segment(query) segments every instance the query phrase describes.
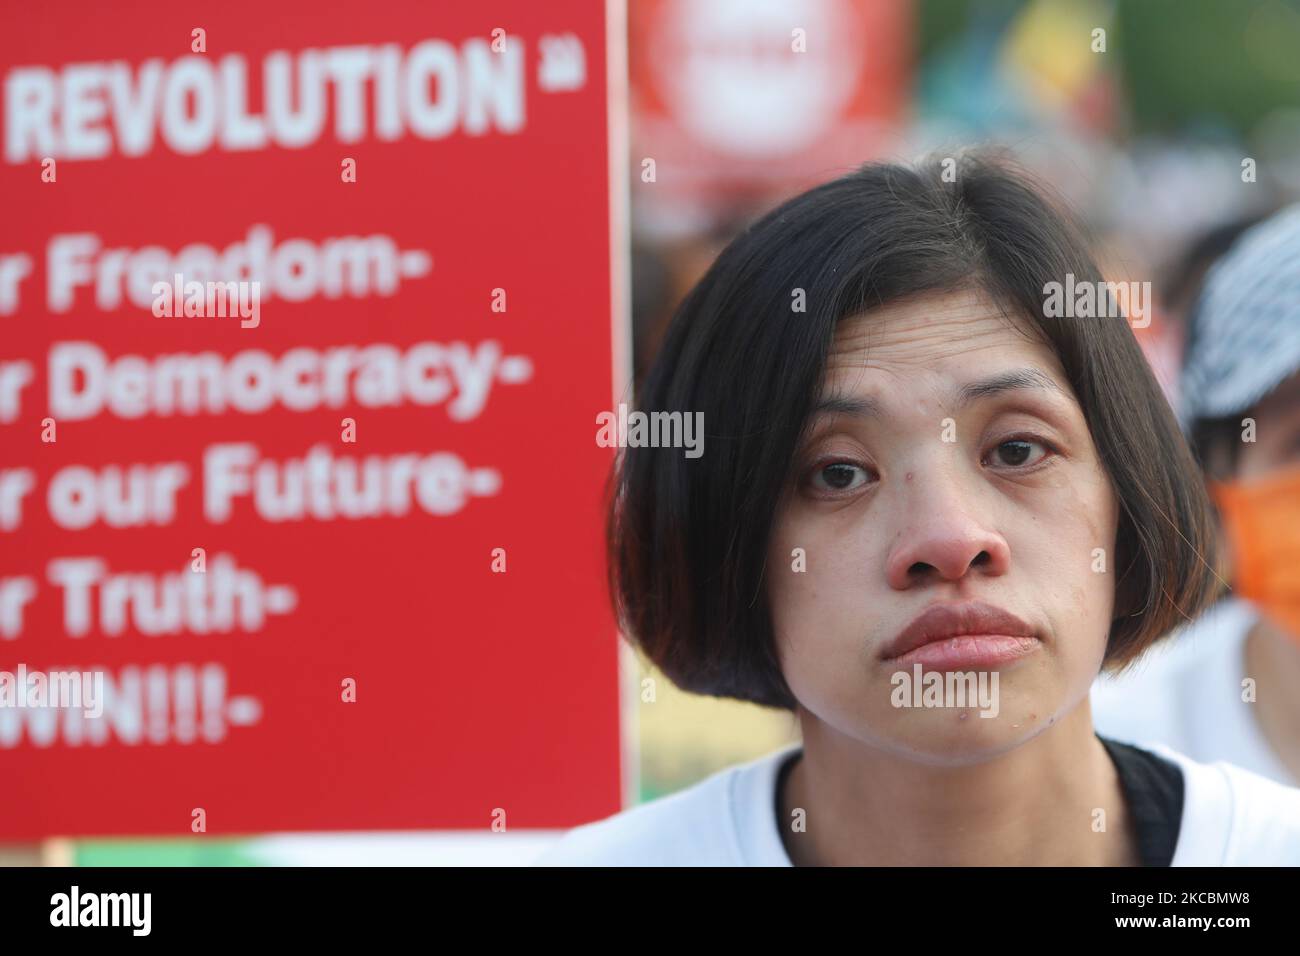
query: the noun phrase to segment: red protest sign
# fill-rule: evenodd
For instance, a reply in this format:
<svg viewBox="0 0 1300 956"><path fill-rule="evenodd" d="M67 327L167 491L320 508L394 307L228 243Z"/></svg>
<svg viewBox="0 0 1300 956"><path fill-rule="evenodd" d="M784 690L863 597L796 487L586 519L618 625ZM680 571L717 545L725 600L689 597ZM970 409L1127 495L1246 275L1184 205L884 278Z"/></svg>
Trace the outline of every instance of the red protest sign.
<svg viewBox="0 0 1300 956"><path fill-rule="evenodd" d="M0 619L0 840L60 835L189 834L286 830L561 827L618 810L620 771L616 634L604 591L601 496L613 452L595 443L595 418L621 387L614 359L623 342L613 312L607 15L602 3L472 5L382 4L366 10L302 2L276 7L236 0L199 15L160 2L129 16L94 3L13 12L0 44L4 149L0 177Z"/></svg>

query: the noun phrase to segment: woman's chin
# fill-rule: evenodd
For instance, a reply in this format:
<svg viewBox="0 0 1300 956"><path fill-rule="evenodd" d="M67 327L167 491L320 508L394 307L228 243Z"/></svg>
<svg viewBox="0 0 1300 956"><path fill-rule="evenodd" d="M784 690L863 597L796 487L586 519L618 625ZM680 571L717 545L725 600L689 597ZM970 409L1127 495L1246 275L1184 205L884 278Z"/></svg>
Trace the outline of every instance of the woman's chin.
<svg viewBox="0 0 1300 956"><path fill-rule="evenodd" d="M1025 713L1012 716L1005 712L994 714L972 707L910 712L899 715L886 737L892 748L919 762L948 766L960 766L980 763L1009 752L1041 732L1044 725L1038 718Z"/></svg>

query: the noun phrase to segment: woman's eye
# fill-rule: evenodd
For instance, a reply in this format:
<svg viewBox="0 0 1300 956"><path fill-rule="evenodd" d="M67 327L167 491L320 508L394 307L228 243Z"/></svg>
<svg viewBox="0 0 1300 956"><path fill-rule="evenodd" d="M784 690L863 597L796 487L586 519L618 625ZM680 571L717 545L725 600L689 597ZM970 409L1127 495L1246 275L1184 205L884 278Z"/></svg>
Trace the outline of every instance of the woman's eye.
<svg viewBox="0 0 1300 956"><path fill-rule="evenodd" d="M817 491L838 492L850 490L859 487L869 479L868 471L860 466L841 462L837 462L818 468L812 475L812 485Z"/></svg>
<svg viewBox="0 0 1300 956"><path fill-rule="evenodd" d="M996 446L990 458L998 459L998 463L1005 467L1023 467L1035 464L1042 460L1047 454L1047 448L1042 443L1020 439L1014 439L1003 442Z"/></svg>

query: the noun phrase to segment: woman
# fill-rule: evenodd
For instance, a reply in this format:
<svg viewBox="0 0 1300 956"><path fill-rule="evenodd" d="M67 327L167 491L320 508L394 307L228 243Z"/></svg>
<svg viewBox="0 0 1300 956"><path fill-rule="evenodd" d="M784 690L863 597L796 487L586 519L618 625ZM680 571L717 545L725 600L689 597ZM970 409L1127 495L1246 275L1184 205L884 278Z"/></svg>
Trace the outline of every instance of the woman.
<svg viewBox="0 0 1300 956"><path fill-rule="evenodd" d="M1123 317L1079 297L1061 311L1060 288L1103 290L1100 275L1074 228L1007 163L974 155L959 158L946 182L941 159L916 168L874 164L796 197L766 216L728 246L679 309L640 398L645 411L702 412L707 439L700 459L664 447L624 449L611 512L612 587L626 632L683 689L793 710L803 742L718 774L677 794L573 830L540 860L541 864L1182 865L1300 862L1300 795L1235 768L1197 764L1168 749L1146 750L1103 740L1093 730L1087 691L1101 668L1121 669L1207 602L1213 580L1212 536L1205 495L1179 429Z"/></svg>

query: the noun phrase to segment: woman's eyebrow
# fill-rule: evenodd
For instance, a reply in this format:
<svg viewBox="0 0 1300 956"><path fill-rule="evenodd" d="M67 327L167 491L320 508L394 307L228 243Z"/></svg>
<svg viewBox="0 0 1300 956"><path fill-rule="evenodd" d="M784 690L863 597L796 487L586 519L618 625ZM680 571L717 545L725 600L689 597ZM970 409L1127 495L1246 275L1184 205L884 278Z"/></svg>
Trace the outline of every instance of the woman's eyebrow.
<svg viewBox="0 0 1300 956"><path fill-rule="evenodd" d="M962 386L957 392L957 402L959 406L965 406L976 400L990 397L1013 390L1032 389L1049 390L1064 394L1057 382L1040 370L1031 367L1010 370Z"/></svg>
<svg viewBox="0 0 1300 956"><path fill-rule="evenodd" d="M1054 391L1061 395L1065 394L1057 382L1040 370L1030 366L1001 372L987 378L968 383L955 391L957 406L965 406L975 401L1015 390L1033 389ZM861 417L876 416L881 413L880 403L871 396L854 396L832 393L820 398L813 411L814 415L829 415L840 414Z"/></svg>
<svg viewBox="0 0 1300 956"><path fill-rule="evenodd" d="M834 394L821 397L814 409L814 415L830 415L841 414L861 417L874 416L880 414L880 404L876 399L864 396L856 397Z"/></svg>

